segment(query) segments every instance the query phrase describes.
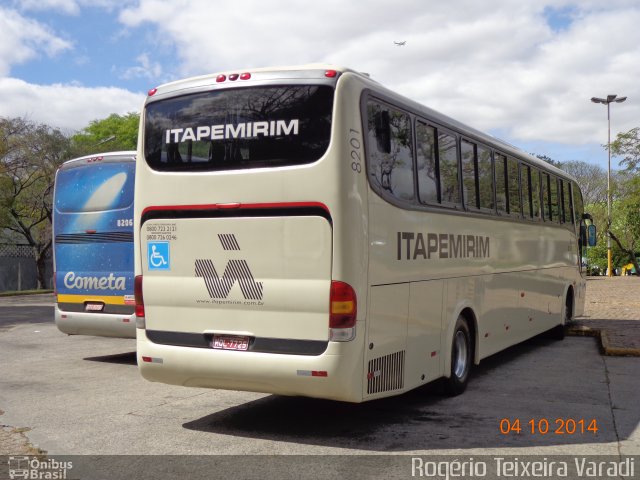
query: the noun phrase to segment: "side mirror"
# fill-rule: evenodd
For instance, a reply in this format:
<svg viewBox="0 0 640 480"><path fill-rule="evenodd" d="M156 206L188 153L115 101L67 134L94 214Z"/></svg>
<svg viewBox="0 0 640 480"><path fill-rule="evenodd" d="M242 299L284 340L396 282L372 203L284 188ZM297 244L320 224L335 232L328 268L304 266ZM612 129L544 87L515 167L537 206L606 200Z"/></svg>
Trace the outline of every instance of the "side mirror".
<svg viewBox="0 0 640 480"><path fill-rule="evenodd" d="M596 245L597 241L596 238L597 230L595 225L592 224L587 227L587 238L588 246L592 247Z"/></svg>

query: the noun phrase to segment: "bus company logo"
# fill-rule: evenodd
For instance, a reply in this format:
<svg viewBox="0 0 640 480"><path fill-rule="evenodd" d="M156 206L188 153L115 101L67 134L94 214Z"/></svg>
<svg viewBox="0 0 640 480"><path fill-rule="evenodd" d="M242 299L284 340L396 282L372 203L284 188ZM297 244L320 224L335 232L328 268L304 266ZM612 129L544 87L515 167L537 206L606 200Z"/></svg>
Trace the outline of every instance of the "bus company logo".
<svg viewBox="0 0 640 480"><path fill-rule="evenodd" d="M289 121L279 120L249 122L234 124L203 125L194 127L167 129L165 132L165 144L178 143L182 143L190 141L207 141L246 138L257 138L258 136L269 137L278 137L292 135L298 135L299 131L299 119L293 119Z"/></svg>
<svg viewBox="0 0 640 480"><path fill-rule="evenodd" d="M76 289L93 290L126 290L126 277L122 276L115 277L113 273L111 273L107 276L98 277L84 276L76 275L74 271L69 271L64 275L63 282L65 287L70 290Z"/></svg>
<svg viewBox="0 0 640 480"><path fill-rule="evenodd" d="M397 232L397 260L436 259L479 258L490 258L490 237L484 236L457 234L441 234L431 233Z"/></svg>
<svg viewBox="0 0 640 480"><path fill-rule="evenodd" d="M226 299L235 283L238 282L243 296L247 300L251 300L258 301L263 299L263 282L256 281L246 260L229 260L221 278L217 272L212 260L208 259L195 259L195 276L203 278L209 295L213 299ZM219 234L218 237L224 251L240 251L240 246L234 234Z"/></svg>

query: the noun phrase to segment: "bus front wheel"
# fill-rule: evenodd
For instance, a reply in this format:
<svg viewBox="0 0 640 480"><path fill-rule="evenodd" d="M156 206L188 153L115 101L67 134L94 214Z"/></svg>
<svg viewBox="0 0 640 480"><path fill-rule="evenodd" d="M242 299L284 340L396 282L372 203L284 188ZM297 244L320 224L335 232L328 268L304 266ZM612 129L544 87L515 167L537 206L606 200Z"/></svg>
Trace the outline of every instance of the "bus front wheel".
<svg viewBox="0 0 640 480"><path fill-rule="evenodd" d="M445 391L450 396L454 396L463 393L467 385L473 359L472 339L466 318L460 314L457 320L452 341L451 358L451 369L449 378L445 378Z"/></svg>

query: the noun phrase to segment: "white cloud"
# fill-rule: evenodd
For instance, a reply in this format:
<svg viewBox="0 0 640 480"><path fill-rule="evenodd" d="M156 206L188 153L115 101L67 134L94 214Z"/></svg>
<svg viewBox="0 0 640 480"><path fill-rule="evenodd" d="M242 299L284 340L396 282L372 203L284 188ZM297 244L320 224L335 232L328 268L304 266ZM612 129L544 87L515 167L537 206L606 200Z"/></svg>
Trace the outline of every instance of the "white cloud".
<svg viewBox="0 0 640 480"><path fill-rule="evenodd" d="M67 14L73 15L77 15L80 11L78 3L76 0L20 0L14 1L14 5L22 10L38 11L53 10Z"/></svg>
<svg viewBox="0 0 640 480"><path fill-rule="evenodd" d="M601 143L606 132L606 114L588 100L592 97L616 93L630 97L628 103L615 106L617 131L632 129L640 116L640 36L640 8L636 0L611 0L605 4L598 0L524 0L517 2L509 0L454 0L447 2L400 0L394 2L375 0L345 2L337 0L301 4L292 0L265 3L259 0L239 0L212 4L209 0L180 1L169 4L160 0L140 0L137 5L123 10L119 18L128 28L149 25L157 29L158 37L173 41L181 64L180 77L229 69L325 61L341 64L370 73L378 81L408 96L481 129L506 132L514 142L536 140L573 144ZM551 11L564 13L562 29L547 23ZM395 47L393 40L407 40L405 47Z"/></svg>
<svg viewBox="0 0 640 480"><path fill-rule="evenodd" d="M51 56L72 48L72 43L57 36L47 27L38 22L24 17L15 11L0 7L0 76L6 76L13 65L22 63L35 57L42 53Z"/></svg>
<svg viewBox="0 0 640 480"><path fill-rule="evenodd" d="M75 131L87 126L91 120L104 118L113 113L123 114L141 110L145 98L144 94L136 94L120 88L108 87L96 87L92 88L76 85L33 85L18 79L6 78L0 80L0 96L3 100L0 104L0 117L23 117L67 131Z"/></svg>
<svg viewBox="0 0 640 480"><path fill-rule="evenodd" d="M58 13L63 13L69 15L80 15L82 7L103 8L109 10L113 10L117 8L122 8L134 2L136 0L13 0L14 7L24 11L54 11Z"/></svg>
<svg viewBox="0 0 640 480"><path fill-rule="evenodd" d="M118 76L123 79L144 78L151 79L156 79L156 80L162 76L162 67L160 63L151 61L148 54L145 53L140 55L135 59L140 64L126 69Z"/></svg>

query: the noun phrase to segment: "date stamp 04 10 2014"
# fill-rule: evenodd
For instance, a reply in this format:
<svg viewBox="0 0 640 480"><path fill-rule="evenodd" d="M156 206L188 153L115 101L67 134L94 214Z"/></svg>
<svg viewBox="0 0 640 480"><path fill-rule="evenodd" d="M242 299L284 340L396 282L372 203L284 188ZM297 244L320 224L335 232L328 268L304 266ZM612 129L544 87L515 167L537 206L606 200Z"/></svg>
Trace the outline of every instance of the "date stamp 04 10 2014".
<svg viewBox="0 0 640 480"><path fill-rule="evenodd" d="M546 418L534 418L524 419L516 418L512 419L508 418L502 418L499 423L499 432L504 435L517 434L544 435L583 435L587 434L596 435L599 429L597 419L586 419L582 418L578 419L570 418Z"/></svg>

